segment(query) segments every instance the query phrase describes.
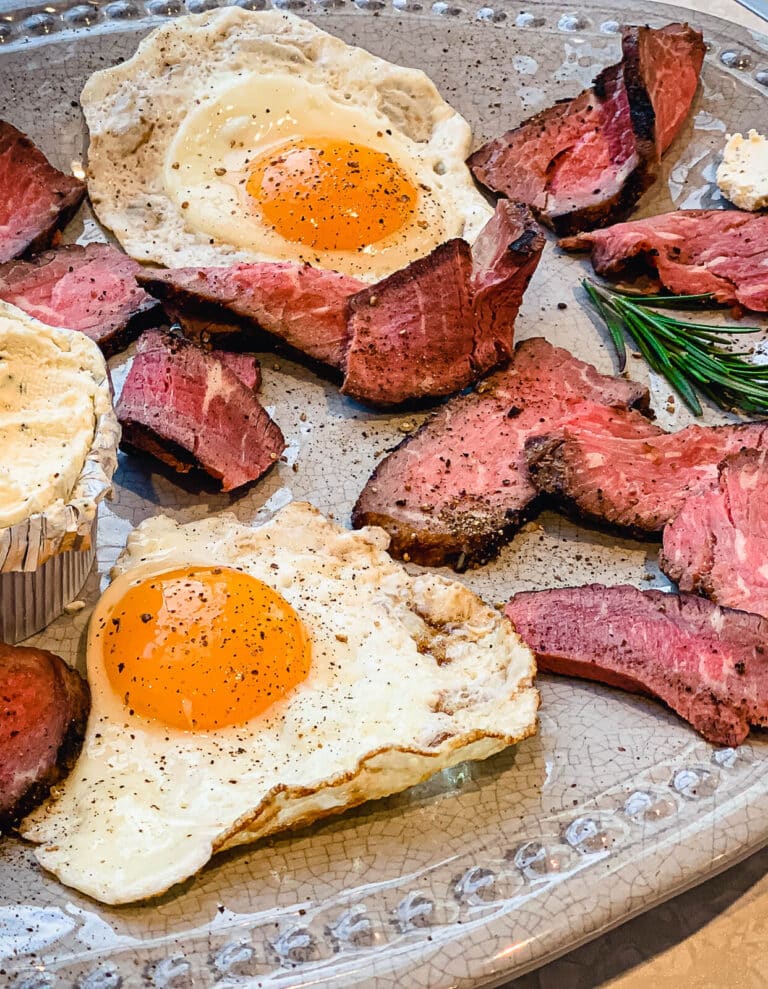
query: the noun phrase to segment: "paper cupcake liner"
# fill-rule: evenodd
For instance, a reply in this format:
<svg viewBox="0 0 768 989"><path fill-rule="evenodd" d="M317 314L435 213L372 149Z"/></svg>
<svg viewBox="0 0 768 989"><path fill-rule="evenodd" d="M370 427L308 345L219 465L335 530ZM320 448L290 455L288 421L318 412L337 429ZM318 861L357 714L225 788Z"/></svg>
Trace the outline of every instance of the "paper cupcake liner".
<svg viewBox="0 0 768 989"><path fill-rule="evenodd" d="M112 404L112 389L108 370L96 346L91 344L96 356L93 371L97 386L94 402L95 425L93 441L80 472L66 501L60 500L43 510L0 530L0 639L13 643L32 634L51 622L80 591L93 563L98 504L112 492L112 477L116 469L120 429ZM19 313L26 321L38 322Z"/></svg>
<svg viewBox="0 0 768 989"><path fill-rule="evenodd" d="M93 519L88 548L80 550L69 550L55 554L35 570L0 573L0 640L10 644L14 644L38 632L62 613L66 606L78 596L89 574L95 557L97 520Z"/></svg>

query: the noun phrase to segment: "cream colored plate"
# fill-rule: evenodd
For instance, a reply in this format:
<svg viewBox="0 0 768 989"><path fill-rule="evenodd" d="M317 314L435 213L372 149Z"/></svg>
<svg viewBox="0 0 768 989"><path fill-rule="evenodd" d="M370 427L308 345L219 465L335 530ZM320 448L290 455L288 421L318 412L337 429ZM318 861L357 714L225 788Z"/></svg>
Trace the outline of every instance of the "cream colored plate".
<svg viewBox="0 0 768 989"><path fill-rule="evenodd" d="M220 857L190 882L150 906L106 909L60 886L35 868L29 848L7 837L0 845L0 982L20 989L219 986L478 986L507 980L725 867L768 840L768 747L758 735L737 751L714 749L658 704L587 684L542 678L541 735L485 763L460 767L400 796L369 805L303 832ZM392 60L424 68L473 125L479 141L585 86L618 52L616 13L598 4L504 3L481 7L469 0L395 0L391 7L383 0L283 0L280 6L309 14L325 27ZM344 522L372 466L421 416L373 414L341 398L336 389L292 363L266 355L264 399L289 441L287 462L239 499L185 489L141 460L122 457L115 500L101 515L98 568L86 587L88 605L134 523L159 510L185 521L228 508L243 520L260 520L293 498L306 498ZM0 114L30 134L60 167L82 161L86 141L76 98L89 72L130 54L148 26L185 9L181 0L99 0L74 6L0 1ZM768 41L706 16L696 16L711 46L692 118L666 158L663 178L642 204L642 212L717 204L711 180L726 130L768 127ZM616 540L546 514L525 529L493 565L460 578L493 603L517 590L598 580L664 587L655 563L656 546ZM608 372L613 363L602 332L585 311L577 285L586 265L561 255L549 244L518 321L519 338L541 333ZM81 664L88 609L63 618L33 640ZM663 424L683 426L685 411L665 412L668 386L653 380L654 402ZM680 16L680 10L640 3L632 17L658 25ZM73 226L69 239L99 239L99 230L89 217ZM118 389L124 375L125 356L112 363ZM208 9L209 0L186 0L186 10ZM643 378L643 364L633 360L629 371Z"/></svg>

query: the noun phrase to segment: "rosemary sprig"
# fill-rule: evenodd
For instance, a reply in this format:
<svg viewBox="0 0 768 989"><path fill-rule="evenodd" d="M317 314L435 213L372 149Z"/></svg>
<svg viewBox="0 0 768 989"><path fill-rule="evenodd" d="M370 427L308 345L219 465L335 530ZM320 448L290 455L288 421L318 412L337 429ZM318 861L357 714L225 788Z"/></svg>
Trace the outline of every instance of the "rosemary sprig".
<svg viewBox="0 0 768 989"><path fill-rule="evenodd" d="M659 310L681 308L715 309L720 308L711 295L664 295L640 296L603 287L585 278L581 283L594 306L605 322L618 355L621 371L626 367L625 332L629 335L650 367L665 378L696 416L703 413L697 392L704 394L721 407L759 414L768 414L768 365L745 361L750 353L726 349L721 342L722 337L760 332L760 327L723 327L685 320Z"/></svg>

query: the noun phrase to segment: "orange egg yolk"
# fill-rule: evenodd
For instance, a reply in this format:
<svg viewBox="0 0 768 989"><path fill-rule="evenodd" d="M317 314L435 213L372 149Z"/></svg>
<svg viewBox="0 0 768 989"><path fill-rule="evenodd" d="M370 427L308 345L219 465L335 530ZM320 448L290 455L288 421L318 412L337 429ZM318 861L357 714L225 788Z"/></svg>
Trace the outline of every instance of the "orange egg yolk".
<svg viewBox="0 0 768 989"><path fill-rule="evenodd" d="M269 586L249 575L228 567L184 567L146 579L132 586L105 620L102 632L104 662L111 685L132 712L181 730L211 730L247 722L287 695L308 676L311 660L310 644L303 624L291 605Z"/></svg>
<svg viewBox="0 0 768 989"><path fill-rule="evenodd" d="M320 138L284 144L259 157L252 165L246 187L267 223L285 239L322 251L359 251L395 233L410 221L416 208L418 191L406 174L387 153L343 140Z"/></svg>

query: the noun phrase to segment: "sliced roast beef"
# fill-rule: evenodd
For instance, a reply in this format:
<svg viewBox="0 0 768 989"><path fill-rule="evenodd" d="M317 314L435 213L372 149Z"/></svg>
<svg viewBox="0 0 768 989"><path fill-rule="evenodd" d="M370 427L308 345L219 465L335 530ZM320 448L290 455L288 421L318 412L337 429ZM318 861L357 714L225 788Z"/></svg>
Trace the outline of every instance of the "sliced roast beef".
<svg viewBox="0 0 768 989"><path fill-rule="evenodd" d="M460 390L471 382L473 373L474 325L469 289L472 262L470 248L464 240L453 239L380 282L357 293L349 299L348 322L350 342L342 391L357 400L378 406L399 404L409 399L450 394Z"/></svg>
<svg viewBox="0 0 768 989"><path fill-rule="evenodd" d="M585 402L572 409L556 428L549 427L526 441L526 454L530 476L536 488L585 519L629 531L636 536L654 536L679 513L687 498L716 488L719 462L728 455L744 448L759 449L768 446L768 423L757 423L711 427L691 426L676 433L666 433L638 413Z"/></svg>
<svg viewBox="0 0 768 989"><path fill-rule="evenodd" d="M0 266L0 299L15 305L46 324L82 331L97 343L107 357L120 351L147 326L163 319L162 309L157 301L136 284L136 276L142 267L128 256L108 245L93 244L86 247L70 245L46 251L27 261L15 260Z"/></svg>
<svg viewBox="0 0 768 989"><path fill-rule="evenodd" d="M734 746L744 741L751 725L768 726L768 621L760 616L720 607L692 594L674 595L655 590L642 591L630 586L606 587L598 584L582 587L519 593L507 604L506 613L523 639L536 654L538 670L592 680L661 699L713 744Z"/></svg>
<svg viewBox="0 0 768 989"><path fill-rule="evenodd" d="M74 763L84 734L91 697L86 682L59 657L48 651L0 643L0 826L12 824L29 811L46 796L51 786L62 778Z"/></svg>
<svg viewBox="0 0 768 989"><path fill-rule="evenodd" d="M599 374L594 368L538 337L518 344L511 367L490 376L474 393L454 398L379 464L359 497L353 511L353 526L382 525L391 536L390 553L429 565L449 564L461 569L469 563L482 563L492 558L523 522L537 493L528 476L524 453L525 439L545 423L557 423L573 403L586 398L612 405L648 407L648 391L629 380Z"/></svg>
<svg viewBox="0 0 768 989"><path fill-rule="evenodd" d="M377 406L397 405L411 400L448 396L477 381L484 373L512 356L514 324L524 291L537 266L545 241L530 211L524 205L501 202L471 250L464 240L454 239L383 280L350 297L348 315L349 343L342 391L353 398Z"/></svg>
<svg viewBox="0 0 768 989"><path fill-rule="evenodd" d="M679 294L711 293L720 303L736 303L754 311L768 311L768 215L728 210L681 210L636 221L616 224L605 229L562 239L559 244L567 250L591 250L591 261L596 273L603 275L650 273L669 291Z"/></svg>
<svg viewBox="0 0 768 989"><path fill-rule="evenodd" d="M85 183L54 168L39 149L24 135L9 123L0 120L0 262L5 262L31 250L40 250L50 245L57 230L64 226L77 210L85 195L86 189Z"/></svg>
<svg viewBox="0 0 768 989"><path fill-rule="evenodd" d="M147 452L183 474L197 466L220 481L224 492L232 490L259 478L278 460L285 447L283 434L257 400L252 389L214 352L206 352L186 340L158 330L150 330L142 336L116 408L123 430L123 445L127 450Z"/></svg>
<svg viewBox="0 0 768 989"><path fill-rule="evenodd" d="M726 458L719 467L719 482L715 489L687 500L675 519L664 528L661 566L665 573L685 591L693 591L704 595L717 603L768 617L768 508L764 495L768 487L768 462L764 450L743 450Z"/></svg>
<svg viewBox="0 0 768 989"><path fill-rule="evenodd" d="M702 36L685 25L671 24L664 28L628 27L622 31L622 61L601 71L591 88L576 97L556 104L480 148L467 162L476 178L491 190L530 205L544 222L561 234L595 227L628 216L643 191L655 180L659 158L681 126L693 100L705 51Z"/></svg>
<svg viewBox="0 0 768 989"><path fill-rule="evenodd" d="M348 297L363 288L363 284L351 277L302 265L286 262L243 264L222 268L151 269L143 271L138 277L139 283L155 296L167 302L185 330L188 316L193 338L206 331L215 342L218 338L231 336L239 323L243 331L252 336L254 329L263 330L314 360L338 370L343 370L348 339L346 307Z"/></svg>

